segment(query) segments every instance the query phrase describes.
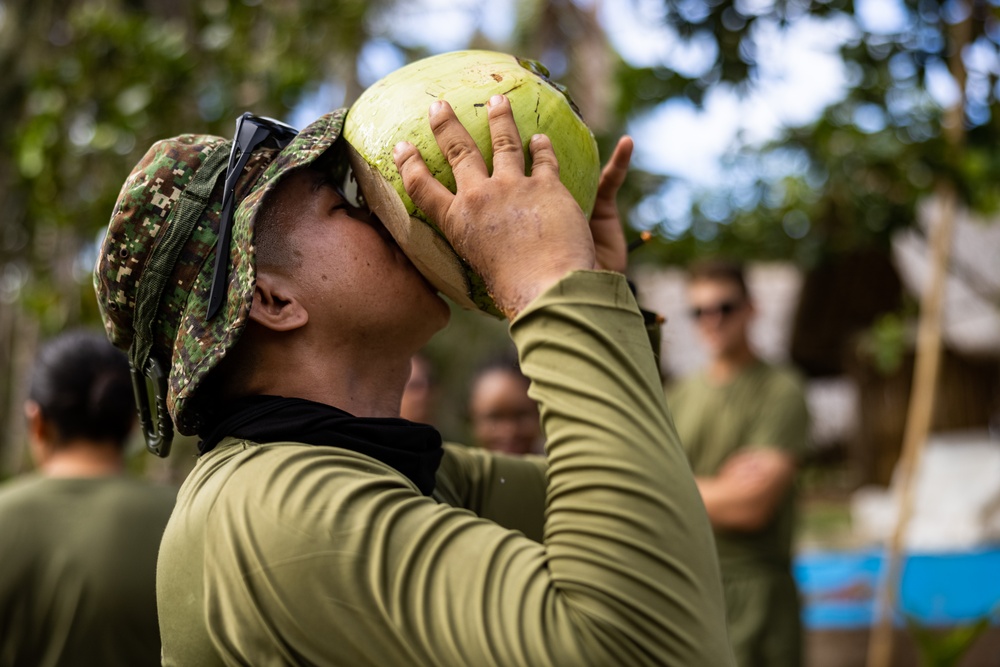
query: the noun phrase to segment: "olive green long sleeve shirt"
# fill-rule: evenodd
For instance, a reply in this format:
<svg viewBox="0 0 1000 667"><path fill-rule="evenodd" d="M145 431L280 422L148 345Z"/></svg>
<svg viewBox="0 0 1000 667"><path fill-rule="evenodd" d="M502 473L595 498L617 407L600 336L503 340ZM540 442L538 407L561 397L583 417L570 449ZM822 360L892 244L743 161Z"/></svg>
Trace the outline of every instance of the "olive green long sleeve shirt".
<svg viewBox="0 0 1000 667"><path fill-rule="evenodd" d="M573 272L537 299L510 326L533 397L539 402L547 443L547 474L533 463L448 446L434 498L423 496L405 477L379 461L351 451L291 443L254 443L230 439L202 458L183 487L161 548L157 586L165 665L416 665L439 666L539 665L668 665L710 667L733 665L726 637L721 584L709 522L667 411L640 314L622 276L603 272Z"/></svg>

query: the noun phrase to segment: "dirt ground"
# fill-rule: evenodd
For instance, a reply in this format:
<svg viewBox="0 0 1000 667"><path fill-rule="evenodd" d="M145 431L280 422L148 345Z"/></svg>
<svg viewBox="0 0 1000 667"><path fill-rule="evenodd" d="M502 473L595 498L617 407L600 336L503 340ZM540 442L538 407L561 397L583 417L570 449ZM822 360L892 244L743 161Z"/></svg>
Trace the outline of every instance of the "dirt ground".
<svg viewBox="0 0 1000 667"><path fill-rule="evenodd" d="M868 630L824 630L807 632L806 641L806 667L866 667ZM1000 667L1000 627L994 626L978 639L957 667ZM920 663L915 645L905 632L899 631L896 636L893 667L919 667Z"/></svg>

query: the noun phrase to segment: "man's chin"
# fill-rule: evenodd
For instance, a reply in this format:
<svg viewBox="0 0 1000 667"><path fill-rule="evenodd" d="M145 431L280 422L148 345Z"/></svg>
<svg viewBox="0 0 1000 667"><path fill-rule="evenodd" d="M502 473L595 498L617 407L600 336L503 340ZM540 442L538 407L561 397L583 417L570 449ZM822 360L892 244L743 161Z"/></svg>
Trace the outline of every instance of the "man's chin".
<svg viewBox="0 0 1000 667"><path fill-rule="evenodd" d="M427 306L423 311L423 320L433 327L431 335L445 328L450 320L451 311L449 304L434 286L420 275L420 279L428 297L428 302Z"/></svg>
<svg viewBox="0 0 1000 667"><path fill-rule="evenodd" d="M720 342L712 340L707 340L703 338L702 343L704 350L712 357L718 356L724 352L725 346Z"/></svg>

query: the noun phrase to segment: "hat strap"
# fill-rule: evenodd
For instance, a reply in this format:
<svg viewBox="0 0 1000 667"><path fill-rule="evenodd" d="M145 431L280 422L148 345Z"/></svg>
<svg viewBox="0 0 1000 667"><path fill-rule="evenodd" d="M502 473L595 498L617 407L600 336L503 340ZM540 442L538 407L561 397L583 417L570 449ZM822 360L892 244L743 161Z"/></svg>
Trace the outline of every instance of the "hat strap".
<svg viewBox="0 0 1000 667"><path fill-rule="evenodd" d="M217 145L203 162L181 194L165 222L163 235L153 249L144 269L137 291L133 322L133 340L129 350L129 359L132 370L142 430L151 450L157 436L149 419L149 406L145 386L153 340L153 332L163 292L173 272L179 255L203 215L219 177L227 168L230 142L224 142ZM160 440L165 433L168 441L172 434L164 428L169 417L165 409L165 396L158 396L157 416ZM162 388L154 385L154 391L160 393ZM164 401L163 409L158 405Z"/></svg>

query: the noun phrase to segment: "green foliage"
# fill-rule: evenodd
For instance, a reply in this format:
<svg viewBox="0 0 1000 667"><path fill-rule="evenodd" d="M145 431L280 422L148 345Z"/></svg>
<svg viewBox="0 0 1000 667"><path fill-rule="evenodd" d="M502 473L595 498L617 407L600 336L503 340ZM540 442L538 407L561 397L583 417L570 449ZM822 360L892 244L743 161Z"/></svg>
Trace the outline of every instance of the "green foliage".
<svg viewBox="0 0 1000 667"><path fill-rule="evenodd" d="M745 84L755 77L757 28L763 24L789 25L808 15L826 16L838 11L850 11L852 3L848 0L775 0L769 4L738 2L727 0L705 0L698 2L683 0L665 0L664 21L677 31L680 36L689 39L698 38L714 43L716 52L715 60L703 75L689 79L684 95L698 104L708 89L720 84Z"/></svg>
<svg viewBox="0 0 1000 667"><path fill-rule="evenodd" d="M699 103L710 90L720 86L752 89L759 80L757 55L765 26L791 30L803 18L849 21L854 34L840 47L849 81L845 97L808 127L789 128L769 146L738 150L731 156L728 184L695 197L683 231L658 230L671 244L657 249L657 256L664 261L684 261L694 255L721 251L743 257L791 259L812 266L825 255L865 247L885 247L894 230L913 224L916 203L942 182L954 183L968 207L983 214L1000 211L1000 158L989 147L1000 141L1000 103L997 96L997 74L1000 70L1000 8L984 0L901 0L905 21L894 34L870 30L855 14L850 0L780 0L750 4L734 0L664 0L663 20L681 35L706 41L714 47L714 57L701 76L685 80L656 69L632 71L622 78L637 97L633 111L679 95ZM963 93L960 128L949 128L940 100L932 95L928 81L951 79Z"/></svg>
<svg viewBox="0 0 1000 667"><path fill-rule="evenodd" d="M875 368L882 376L890 376L897 372L901 366L908 347L906 320L897 313L887 313L877 320L869 331L861 349L870 356L874 363Z"/></svg>
<svg viewBox="0 0 1000 667"><path fill-rule="evenodd" d="M27 32L3 31L18 42L17 66L0 88L3 102L0 137L6 164L0 165L0 184L7 216L0 261L19 265L22 280L7 300L19 297L23 305L57 328L81 315L65 297L86 279L87 266L68 273L65 269L105 225L123 178L152 141L196 128L228 137L233 117L244 110L285 117L310 86L325 79L338 56L352 63L366 36L365 2L346 0L333 4L306 0L267 4L249 1L179 2L143 9L133 4L92 0L73 3L6 3L5 27L23 20L41 29ZM44 295L61 295L56 305Z"/></svg>
<svg viewBox="0 0 1000 667"><path fill-rule="evenodd" d="M921 625L917 619L907 615L906 620L908 629L916 642L920 653L921 667L956 667L978 638L990 627L991 619L995 614L990 614L973 623L944 630L928 628Z"/></svg>
<svg viewBox="0 0 1000 667"><path fill-rule="evenodd" d="M615 112L618 117L624 117L647 110L651 107L661 103L665 100L682 96L688 96L692 92L689 79L664 66L637 68L633 68L621 61L617 66L616 78L618 94Z"/></svg>

